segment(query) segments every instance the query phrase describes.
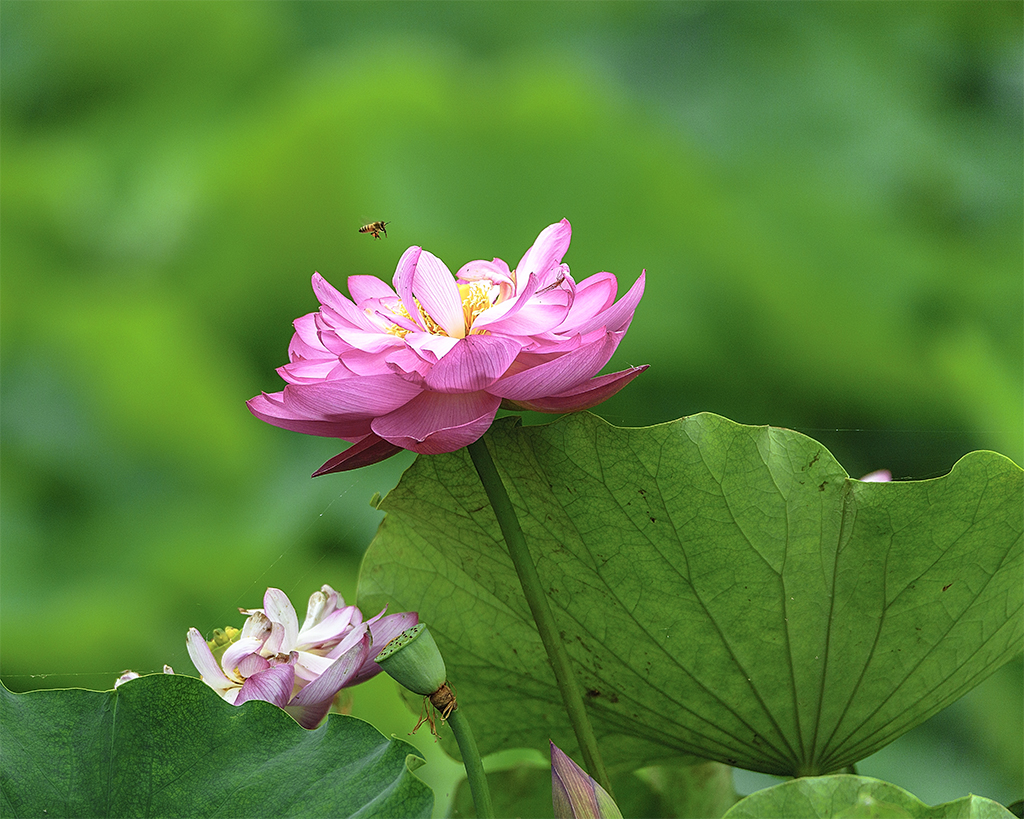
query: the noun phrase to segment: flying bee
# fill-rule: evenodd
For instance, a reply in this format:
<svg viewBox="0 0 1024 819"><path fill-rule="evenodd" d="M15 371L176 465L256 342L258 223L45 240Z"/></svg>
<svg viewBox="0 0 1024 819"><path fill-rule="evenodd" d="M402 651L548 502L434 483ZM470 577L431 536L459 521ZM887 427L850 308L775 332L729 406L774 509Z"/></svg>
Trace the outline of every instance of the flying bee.
<svg viewBox="0 0 1024 819"><path fill-rule="evenodd" d="M379 239L382 232L386 237L387 235L385 225L391 222L380 221L376 221L363 226L358 229L358 233L368 233L376 239Z"/></svg>

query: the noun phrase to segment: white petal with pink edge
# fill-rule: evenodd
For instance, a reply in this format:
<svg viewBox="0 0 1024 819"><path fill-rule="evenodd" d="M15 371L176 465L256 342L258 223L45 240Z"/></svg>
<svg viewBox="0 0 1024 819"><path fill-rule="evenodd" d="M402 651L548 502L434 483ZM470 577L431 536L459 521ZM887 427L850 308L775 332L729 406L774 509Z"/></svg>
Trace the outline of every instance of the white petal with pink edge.
<svg viewBox="0 0 1024 819"><path fill-rule="evenodd" d="M234 703L238 705L250 700L263 700L283 707L289 702L294 684L294 667L289 663L282 663L260 672L248 678L243 685Z"/></svg>
<svg viewBox="0 0 1024 819"><path fill-rule="evenodd" d="M242 660L247 656L254 653L258 654L263 648L265 641L252 638L241 637L233 643L227 647L221 659L221 666L229 673L234 671Z"/></svg>
<svg viewBox="0 0 1024 819"><path fill-rule="evenodd" d="M214 657L208 644L197 629L191 628L187 632L186 645L189 656L204 681L213 688L219 691L223 691L236 684L225 676L221 668Z"/></svg>
<svg viewBox="0 0 1024 819"><path fill-rule="evenodd" d="M345 686L369 657L370 651L370 634L364 634L361 640L340 657L332 662L316 679L305 686L296 696L293 702L297 705L305 705L325 700L330 701L341 688Z"/></svg>
<svg viewBox="0 0 1024 819"><path fill-rule="evenodd" d="M298 642L300 646L313 646L322 644L328 641L340 639L341 635L352 625L354 616L358 616L358 609L354 606L349 606L331 613L321 621L309 627L304 627L299 633Z"/></svg>
<svg viewBox="0 0 1024 819"><path fill-rule="evenodd" d="M273 622L281 624L284 630L282 641L282 647L275 652L289 652L295 648L299 630L299 626L296 612L287 595L279 589L273 588L268 588L264 597L264 612Z"/></svg>

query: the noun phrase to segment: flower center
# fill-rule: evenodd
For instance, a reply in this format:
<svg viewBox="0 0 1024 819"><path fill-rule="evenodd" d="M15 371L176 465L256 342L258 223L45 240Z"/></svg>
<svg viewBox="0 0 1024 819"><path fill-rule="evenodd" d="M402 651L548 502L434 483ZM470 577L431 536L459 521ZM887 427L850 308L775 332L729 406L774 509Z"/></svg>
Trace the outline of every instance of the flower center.
<svg viewBox="0 0 1024 819"><path fill-rule="evenodd" d="M416 300L418 312L424 326L428 333L435 335L447 335L443 329L438 325L433 320L418 301ZM388 329L388 332L399 337L403 338L411 331L404 327L394 324ZM407 319L412 319L404 304L400 303L394 308L392 308L392 312Z"/></svg>
<svg viewBox="0 0 1024 819"><path fill-rule="evenodd" d="M492 286L489 282L477 281L458 285L462 302L465 332L463 336L476 332L482 334L487 330L475 331L472 328L475 318L492 305L491 294ZM417 310L423 326L430 335L450 336L427 312L416 299ZM411 331L394 323L387 332L403 338ZM404 304L400 303L392 309L395 314L408 319L412 319Z"/></svg>
<svg viewBox="0 0 1024 819"><path fill-rule="evenodd" d="M478 315L492 306L491 293L491 286L489 282L478 281L470 283L458 285L462 301L467 335L473 332L472 327L475 320ZM482 333L487 331L478 331Z"/></svg>

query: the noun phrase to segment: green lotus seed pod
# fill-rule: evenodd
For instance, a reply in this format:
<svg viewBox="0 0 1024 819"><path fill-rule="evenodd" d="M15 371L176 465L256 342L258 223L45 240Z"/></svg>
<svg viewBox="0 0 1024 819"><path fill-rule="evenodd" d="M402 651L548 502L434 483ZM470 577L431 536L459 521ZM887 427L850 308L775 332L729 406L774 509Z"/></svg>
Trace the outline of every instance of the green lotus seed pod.
<svg viewBox="0 0 1024 819"><path fill-rule="evenodd" d="M417 694L428 696L438 690L446 682L447 676L443 659L432 636L424 623L420 623L404 631L389 642L375 659L384 671L405 687Z"/></svg>

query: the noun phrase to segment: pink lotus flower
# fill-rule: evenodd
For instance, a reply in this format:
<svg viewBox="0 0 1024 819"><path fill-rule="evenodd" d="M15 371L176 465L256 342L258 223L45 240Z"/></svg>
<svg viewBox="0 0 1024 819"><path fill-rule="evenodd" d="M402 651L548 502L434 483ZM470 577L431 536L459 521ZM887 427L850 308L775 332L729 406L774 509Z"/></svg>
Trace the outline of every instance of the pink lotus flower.
<svg viewBox="0 0 1024 819"><path fill-rule="evenodd" d="M513 271L502 260L468 262L454 278L441 259L413 245L400 258L391 288L373 276L350 276L348 283L351 301L315 273L311 282L322 308L297 320L289 351L290 363L277 370L288 385L281 392L258 395L246 404L259 419L289 430L351 441L355 445L325 463L314 476L380 462L404 449L431 454L454 451L479 439L490 426L499 406L557 413L588 409L619 391L647 366L595 377L612 355L627 330L644 289L644 273L616 304L617 280L611 273L598 273L577 284L561 260L570 243L571 225L565 220L544 229Z"/></svg>
<svg viewBox="0 0 1024 819"><path fill-rule="evenodd" d="M253 698L269 701L287 710L304 727L311 728L318 724L328 712L338 692L372 677L382 670L372 659L390 639L419 622L417 613L403 613L384 616L384 611L365 622L358 608L344 605L343 599L330 587L326 585L311 596L304 623L300 629L295 610L283 591L271 588L266 591L263 609L239 610L249 615L240 633L230 633L219 665L210 646L197 629L189 629L187 640L188 653L204 681L229 703L240 704Z"/></svg>

